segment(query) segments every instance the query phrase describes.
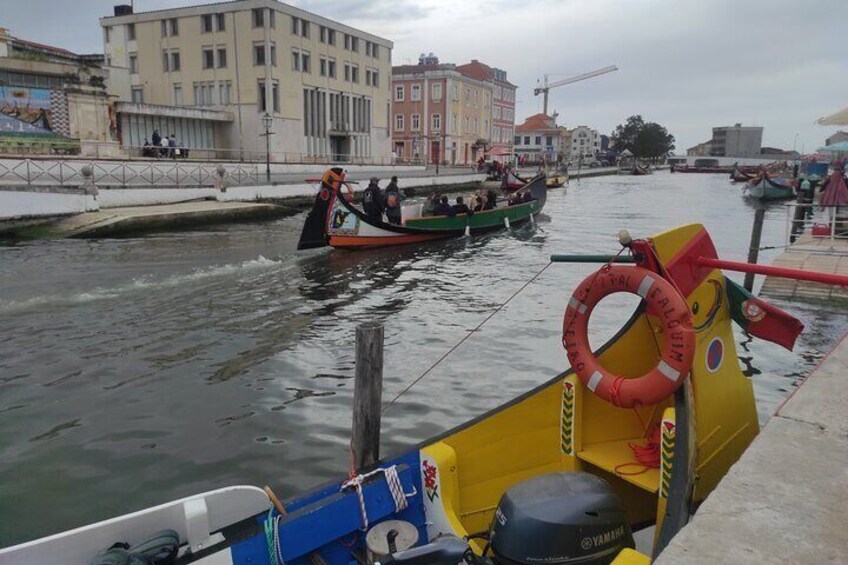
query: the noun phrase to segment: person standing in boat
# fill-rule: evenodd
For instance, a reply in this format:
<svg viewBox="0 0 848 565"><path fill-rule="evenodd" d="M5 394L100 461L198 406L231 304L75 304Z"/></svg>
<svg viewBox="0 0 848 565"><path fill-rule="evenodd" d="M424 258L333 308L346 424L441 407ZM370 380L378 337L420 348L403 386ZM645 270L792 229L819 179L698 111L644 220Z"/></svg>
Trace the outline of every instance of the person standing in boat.
<svg viewBox="0 0 848 565"><path fill-rule="evenodd" d="M382 195L378 183L377 177L372 177L363 195L363 209L370 219L378 221L382 221L383 217L384 207Z"/></svg>
<svg viewBox="0 0 848 565"><path fill-rule="evenodd" d="M397 184L397 176L392 176L391 181L385 190L385 211L389 222L397 225L401 224L401 202L406 198L400 190Z"/></svg>

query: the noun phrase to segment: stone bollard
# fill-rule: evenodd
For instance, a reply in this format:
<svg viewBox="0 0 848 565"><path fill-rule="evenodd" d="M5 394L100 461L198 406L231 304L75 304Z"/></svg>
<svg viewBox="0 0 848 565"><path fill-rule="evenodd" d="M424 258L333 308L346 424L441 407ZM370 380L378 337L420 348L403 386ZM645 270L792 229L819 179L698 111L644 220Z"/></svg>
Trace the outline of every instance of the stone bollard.
<svg viewBox="0 0 848 565"><path fill-rule="evenodd" d="M216 175L214 179L214 187L222 192L226 192L226 182L224 178L226 173L226 168L222 165L218 165L216 168Z"/></svg>
<svg viewBox="0 0 848 565"><path fill-rule="evenodd" d="M99 192L93 181L93 168L89 165L84 165L81 169L81 173L84 179L82 186L85 194L89 195L94 196L95 200Z"/></svg>

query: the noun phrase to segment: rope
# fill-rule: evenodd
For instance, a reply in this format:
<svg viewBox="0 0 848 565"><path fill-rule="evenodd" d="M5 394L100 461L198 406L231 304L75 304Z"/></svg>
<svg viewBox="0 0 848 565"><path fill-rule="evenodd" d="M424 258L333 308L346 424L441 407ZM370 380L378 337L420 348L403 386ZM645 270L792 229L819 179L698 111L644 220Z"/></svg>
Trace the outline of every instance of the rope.
<svg viewBox="0 0 848 565"><path fill-rule="evenodd" d="M384 475L394 502L395 508L395 512L400 512L408 507L408 503L407 499L417 495L417 491L414 487L411 493L405 493L395 465L385 468L378 468L368 473L356 475L343 483L340 490L343 491L351 487L355 488L358 499L363 525L362 530L367 531L369 524L364 498L362 491L362 484L368 479L381 473Z"/></svg>
<svg viewBox="0 0 848 565"><path fill-rule="evenodd" d="M268 515L263 524L266 540L266 545L268 552L271 565L285 565L281 549L281 541L279 533L279 524L282 518L279 514L274 517L274 508L269 510Z"/></svg>
<svg viewBox="0 0 848 565"><path fill-rule="evenodd" d="M408 385L386 404L382 407L382 412L386 412L391 406L414 386L457 349L472 335L476 332L528 286L544 273L545 270L553 264L550 262L532 277L527 281L504 302L495 308L489 315L458 342L453 346L441 357Z"/></svg>
<svg viewBox="0 0 848 565"><path fill-rule="evenodd" d="M615 473L622 476L633 476L642 474L653 468L659 468L660 464L660 428L659 424L653 424L647 436L645 445L641 445L631 442L627 444L633 452L634 457L637 461L620 464L615 467ZM632 466L638 466L643 469L635 472L623 472L621 469Z"/></svg>

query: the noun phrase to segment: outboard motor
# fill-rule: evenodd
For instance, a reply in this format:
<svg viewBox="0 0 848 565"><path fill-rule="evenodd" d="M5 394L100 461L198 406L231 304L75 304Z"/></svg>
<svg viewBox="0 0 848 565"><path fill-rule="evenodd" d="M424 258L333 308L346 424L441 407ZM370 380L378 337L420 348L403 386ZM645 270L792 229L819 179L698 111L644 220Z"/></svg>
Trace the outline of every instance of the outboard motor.
<svg viewBox="0 0 848 565"><path fill-rule="evenodd" d="M591 474L580 472L566 472L542 475L520 483L507 491L501 498L490 529L490 545L495 562L503 565L552 564L609 565L622 549L635 547L632 533L620 500L606 481Z"/></svg>

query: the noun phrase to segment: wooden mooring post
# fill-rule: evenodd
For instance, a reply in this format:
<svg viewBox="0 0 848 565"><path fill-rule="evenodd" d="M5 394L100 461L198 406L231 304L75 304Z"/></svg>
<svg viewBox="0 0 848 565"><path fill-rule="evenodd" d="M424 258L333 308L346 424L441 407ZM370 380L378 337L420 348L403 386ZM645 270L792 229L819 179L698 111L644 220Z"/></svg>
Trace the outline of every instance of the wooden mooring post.
<svg viewBox="0 0 848 565"><path fill-rule="evenodd" d="M352 440L352 445L355 470L359 472L364 468L375 463L379 458L380 432L381 424L384 328L378 322L367 322L356 327L356 351Z"/></svg>
<svg viewBox="0 0 848 565"><path fill-rule="evenodd" d="M757 263L760 244L765 214L765 208L762 206L758 206L755 211L754 222L752 230L747 263L753 264ZM744 288L750 292L753 290L754 276L754 272L749 272L745 274L744 284Z"/></svg>

